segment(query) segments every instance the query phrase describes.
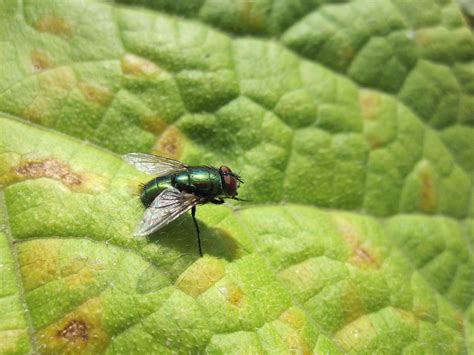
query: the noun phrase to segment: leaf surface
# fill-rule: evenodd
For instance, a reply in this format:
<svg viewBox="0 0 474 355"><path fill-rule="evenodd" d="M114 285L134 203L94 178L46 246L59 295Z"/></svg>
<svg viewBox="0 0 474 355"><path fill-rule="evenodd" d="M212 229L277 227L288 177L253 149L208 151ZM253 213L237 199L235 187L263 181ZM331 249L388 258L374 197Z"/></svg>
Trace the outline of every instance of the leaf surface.
<svg viewBox="0 0 474 355"><path fill-rule="evenodd" d="M233 0L86 2L82 1L5 1L0 4L0 263L0 353L165 353L169 352L208 353L467 353L474 348L474 260L472 254L474 231L473 173L474 167L474 38L466 19L470 6L451 1L358 0L354 1ZM197 215L202 234L204 257L199 259L193 221L186 215L149 238L132 237L133 229L143 213L138 197L139 185L150 179L122 162L119 155L131 152L147 152L178 159L190 165L228 165L245 179L238 195L252 202L199 206Z"/></svg>

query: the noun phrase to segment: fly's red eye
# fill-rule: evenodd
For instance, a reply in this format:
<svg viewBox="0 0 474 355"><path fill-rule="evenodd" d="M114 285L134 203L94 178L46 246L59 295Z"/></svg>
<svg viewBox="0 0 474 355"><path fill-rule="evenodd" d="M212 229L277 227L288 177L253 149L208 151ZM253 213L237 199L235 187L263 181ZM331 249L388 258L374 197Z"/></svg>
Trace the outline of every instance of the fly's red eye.
<svg viewBox="0 0 474 355"><path fill-rule="evenodd" d="M232 197L236 195L237 185L236 179L234 175L232 173L231 169L225 166L221 166L219 169L219 172L221 176L223 189L225 194Z"/></svg>

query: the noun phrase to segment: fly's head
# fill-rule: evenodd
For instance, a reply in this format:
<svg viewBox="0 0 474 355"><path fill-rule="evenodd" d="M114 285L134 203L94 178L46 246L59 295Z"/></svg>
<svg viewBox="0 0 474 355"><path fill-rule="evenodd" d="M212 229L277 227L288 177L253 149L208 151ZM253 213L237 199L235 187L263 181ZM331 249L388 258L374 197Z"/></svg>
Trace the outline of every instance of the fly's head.
<svg viewBox="0 0 474 355"><path fill-rule="evenodd" d="M226 196L226 197L233 198L238 195L237 190L241 183L243 182L238 174L232 172L230 168L226 166L220 166L219 171L221 178L223 190Z"/></svg>

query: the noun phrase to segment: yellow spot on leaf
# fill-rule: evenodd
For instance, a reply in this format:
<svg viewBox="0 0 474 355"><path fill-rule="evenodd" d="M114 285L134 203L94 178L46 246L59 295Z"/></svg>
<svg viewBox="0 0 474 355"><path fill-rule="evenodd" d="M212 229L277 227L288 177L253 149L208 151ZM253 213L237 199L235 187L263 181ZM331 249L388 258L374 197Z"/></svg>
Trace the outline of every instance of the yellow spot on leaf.
<svg viewBox="0 0 474 355"><path fill-rule="evenodd" d="M51 71L46 72L41 74L39 78L41 86L47 90L51 89L51 88L57 91L61 94L65 95L69 93L69 91L76 87L77 83L76 77L74 72L71 67L64 66Z"/></svg>
<svg viewBox="0 0 474 355"><path fill-rule="evenodd" d="M25 242L18 244L18 260L21 267L22 282L26 291L29 291L56 280L63 280L65 287L71 289L80 288L95 282L97 274L103 269L102 264L98 263L94 263L94 260L90 260L86 257L79 256L63 258L61 252L64 242L61 240L54 239L42 240L44 239Z"/></svg>
<svg viewBox="0 0 474 355"><path fill-rule="evenodd" d="M159 155L178 160L181 156L183 149L183 139L182 135L180 131L175 125L170 126L165 130L152 149L153 154Z"/></svg>
<svg viewBox="0 0 474 355"><path fill-rule="evenodd" d="M33 52L32 50L31 57L32 67L35 72L40 72L47 69L54 68L55 64L51 58L46 54L42 51L38 50L34 50Z"/></svg>
<svg viewBox="0 0 474 355"><path fill-rule="evenodd" d="M97 104L101 106L108 106L113 98L113 93L107 88L98 84L90 82L79 82L78 87L85 99L90 102Z"/></svg>
<svg viewBox="0 0 474 355"><path fill-rule="evenodd" d="M90 260L86 258L78 256L76 257L68 258L64 263L61 268L61 275L64 281L65 288L72 289L82 288L86 285L91 284L95 282L97 278L97 274L103 270L103 266L99 263L95 263L94 260Z"/></svg>
<svg viewBox="0 0 474 355"><path fill-rule="evenodd" d="M193 297L197 297L208 289L224 276L225 272L225 267L223 261L217 259L205 257L207 258L200 258L185 271L178 279L176 283L176 286L186 293Z"/></svg>
<svg viewBox="0 0 474 355"><path fill-rule="evenodd" d="M60 279L59 253L63 244L61 240L50 239L48 240L41 240L31 241L24 243L17 244L17 255L22 279L22 283L25 290L26 291L32 290L54 280Z"/></svg>
<svg viewBox="0 0 474 355"><path fill-rule="evenodd" d="M284 337L284 341L285 341L291 354L312 354L311 348L310 347L308 343L298 334L290 334Z"/></svg>
<svg viewBox="0 0 474 355"><path fill-rule="evenodd" d="M343 308L344 313L345 317L345 324L349 323L365 314L365 311L362 299L361 300L360 292L357 286L354 282L349 281L345 285L344 289L342 290L341 299L340 301Z"/></svg>
<svg viewBox="0 0 474 355"><path fill-rule="evenodd" d="M0 354L13 354L19 352L19 345L21 342L26 343L29 335L26 329L13 329L9 330L5 329L0 331L0 335L1 339L0 344Z"/></svg>
<svg viewBox="0 0 474 355"><path fill-rule="evenodd" d="M148 116L150 117L146 117L143 121L143 127L147 130L155 135L161 135L166 128L167 127L167 123L157 116Z"/></svg>
<svg viewBox="0 0 474 355"><path fill-rule="evenodd" d="M33 26L37 31L42 32L47 32L61 37L66 38L70 37L73 33L73 28L72 24L68 21L60 17L56 16L52 14L45 14L34 23Z"/></svg>
<svg viewBox="0 0 474 355"><path fill-rule="evenodd" d="M233 283L229 283L218 288L219 292L225 297L228 302L237 307L240 307L242 302L243 297L243 293L239 286Z"/></svg>
<svg viewBox="0 0 474 355"><path fill-rule="evenodd" d="M24 109L22 115L27 119L33 122L37 123L41 123L44 117L48 111L50 107L51 103L51 99L45 96L38 96Z"/></svg>
<svg viewBox="0 0 474 355"><path fill-rule="evenodd" d="M76 353L101 353L105 348L109 341L109 336L102 326L103 311L101 302L99 298L95 298L89 300L73 311L54 323L38 331L36 338L40 352L45 353L78 354Z"/></svg>
<svg viewBox="0 0 474 355"><path fill-rule="evenodd" d="M157 76L160 74L161 70L157 65L150 61L144 58L131 54L125 54L121 59L121 65L123 73L128 75L143 76L149 76L153 75Z"/></svg>
<svg viewBox="0 0 474 355"><path fill-rule="evenodd" d="M22 114L25 118L37 123L41 123L44 119L48 119L52 114L52 109L58 105L58 101L66 97L69 93L76 85L76 79L74 73L70 67L60 67L52 70L44 71L38 74L37 78L39 85L39 91L37 96L24 107Z"/></svg>
<svg viewBox="0 0 474 355"><path fill-rule="evenodd" d="M280 315L279 320L287 324L292 328L296 330L301 330L304 326L306 323L306 317L303 311L298 308L294 307L291 307Z"/></svg>
<svg viewBox="0 0 474 355"><path fill-rule="evenodd" d="M336 333L333 338L340 347L347 352L348 352L354 349L362 349L366 348L371 341L373 337L377 334L377 332L369 318L370 317L364 316L349 324Z"/></svg>

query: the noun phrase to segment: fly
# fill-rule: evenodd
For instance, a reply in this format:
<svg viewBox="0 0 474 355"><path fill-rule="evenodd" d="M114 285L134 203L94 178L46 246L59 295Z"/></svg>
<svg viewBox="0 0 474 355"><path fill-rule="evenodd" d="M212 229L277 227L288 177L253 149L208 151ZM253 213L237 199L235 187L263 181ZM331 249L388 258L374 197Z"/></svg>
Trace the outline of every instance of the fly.
<svg viewBox="0 0 474 355"><path fill-rule="evenodd" d="M197 205L209 203L220 204L224 203L224 199L237 199L237 189L243 182L238 174L233 173L226 165L219 168L208 166L189 166L172 159L153 155L138 153L130 153L123 156L123 160L137 169L147 174L157 176L141 187L140 199L146 209L142 220L138 224L134 233L135 236L146 236L156 231L170 223L190 209L196 230L200 255L202 255L199 227L195 217Z"/></svg>

